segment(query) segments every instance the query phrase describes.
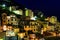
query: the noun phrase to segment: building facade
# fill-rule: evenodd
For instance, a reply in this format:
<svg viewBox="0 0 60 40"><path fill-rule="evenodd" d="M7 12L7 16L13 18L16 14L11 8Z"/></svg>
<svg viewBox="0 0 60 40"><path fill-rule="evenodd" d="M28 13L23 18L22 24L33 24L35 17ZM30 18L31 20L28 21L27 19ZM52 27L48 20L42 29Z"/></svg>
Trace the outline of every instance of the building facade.
<svg viewBox="0 0 60 40"><path fill-rule="evenodd" d="M49 22L53 23L53 24L57 22L57 17L53 16L52 16L49 21Z"/></svg>
<svg viewBox="0 0 60 40"><path fill-rule="evenodd" d="M25 9L25 16L33 17L34 15L33 11L29 9Z"/></svg>

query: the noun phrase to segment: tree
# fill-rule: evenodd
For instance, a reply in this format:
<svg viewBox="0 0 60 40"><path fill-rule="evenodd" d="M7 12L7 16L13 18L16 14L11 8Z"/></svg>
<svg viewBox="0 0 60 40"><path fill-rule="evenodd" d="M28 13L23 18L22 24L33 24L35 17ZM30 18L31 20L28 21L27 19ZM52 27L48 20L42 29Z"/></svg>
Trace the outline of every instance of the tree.
<svg viewBox="0 0 60 40"><path fill-rule="evenodd" d="M45 17L42 12L38 12L37 17L38 20L44 21L45 19Z"/></svg>

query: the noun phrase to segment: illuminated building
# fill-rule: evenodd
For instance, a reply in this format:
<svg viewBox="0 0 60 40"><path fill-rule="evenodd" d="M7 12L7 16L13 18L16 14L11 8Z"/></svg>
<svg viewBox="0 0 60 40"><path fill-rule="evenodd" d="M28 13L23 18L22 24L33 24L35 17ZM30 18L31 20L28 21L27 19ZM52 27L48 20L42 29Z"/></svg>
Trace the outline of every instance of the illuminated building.
<svg viewBox="0 0 60 40"><path fill-rule="evenodd" d="M50 19L50 17L48 17L44 19L46 20L44 21L49 21Z"/></svg>
<svg viewBox="0 0 60 40"><path fill-rule="evenodd" d="M34 15L33 11L29 9L25 9L25 16L33 17Z"/></svg>
<svg viewBox="0 0 60 40"><path fill-rule="evenodd" d="M29 34L29 40L35 40L36 36L35 34Z"/></svg>
<svg viewBox="0 0 60 40"><path fill-rule="evenodd" d="M31 26L32 31L34 32L38 32L37 29L38 29L37 26Z"/></svg>
<svg viewBox="0 0 60 40"><path fill-rule="evenodd" d="M18 25L18 21L17 17L13 14L9 16L7 16L8 23L6 24Z"/></svg>
<svg viewBox="0 0 60 40"><path fill-rule="evenodd" d="M18 33L18 40L23 40L24 39L25 33Z"/></svg>
<svg viewBox="0 0 60 40"><path fill-rule="evenodd" d="M10 6L9 9L9 11L12 11L16 10L15 6Z"/></svg>
<svg viewBox="0 0 60 40"><path fill-rule="evenodd" d="M49 22L53 23L53 24L57 22L57 17L53 16L52 16L49 21Z"/></svg>
<svg viewBox="0 0 60 40"><path fill-rule="evenodd" d="M14 28L10 25L8 25L7 28L7 30L12 30Z"/></svg>
<svg viewBox="0 0 60 40"><path fill-rule="evenodd" d="M11 17L11 24L14 25L18 25L18 21L15 15L10 15Z"/></svg>
<svg viewBox="0 0 60 40"><path fill-rule="evenodd" d="M40 24L36 22L38 21L33 20L29 20L27 21L28 20L24 21L24 24L27 24L25 25L24 26L24 30L27 32L25 32L27 36L28 35L28 31L31 31L35 33L39 31L37 30L38 28L38 24ZM26 21L28 23L25 23Z"/></svg>
<svg viewBox="0 0 60 40"><path fill-rule="evenodd" d="M51 31L54 31L55 26L53 25L49 26L51 27Z"/></svg>
<svg viewBox="0 0 60 40"><path fill-rule="evenodd" d="M23 10L19 9L20 10L14 10L13 12L19 15L23 15Z"/></svg>
<svg viewBox="0 0 60 40"><path fill-rule="evenodd" d="M14 31L12 26L8 26L6 31L6 35L7 37L14 36L16 35Z"/></svg>
<svg viewBox="0 0 60 40"><path fill-rule="evenodd" d="M29 26L24 26L24 30L27 31L25 33L28 38L28 31L31 30Z"/></svg>
<svg viewBox="0 0 60 40"><path fill-rule="evenodd" d="M9 27L9 30L6 31L5 39L8 40L17 40L17 38L16 33L11 29L13 28Z"/></svg>
<svg viewBox="0 0 60 40"><path fill-rule="evenodd" d="M4 13L2 15L2 25L6 25L7 23L7 15L8 14Z"/></svg>
<svg viewBox="0 0 60 40"><path fill-rule="evenodd" d="M20 38L24 38L25 34L26 33L18 33L18 35Z"/></svg>
<svg viewBox="0 0 60 40"><path fill-rule="evenodd" d="M38 21L31 20L30 22L30 26L33 32L37 32L38 30L37 31L38 28L38 24L40 24L36 22Z"/></svg>
<svg viewBox="0 0 60 40"><path fill-rule="evenodd" d="M9 15L9 16L5 13L3 13L2 16L2 25L8 25L6 24L16 25L17 26L18 25L18 21L17 17L13 14Z"/></svg>
<svg viewBox="0 0 60 40"><path fill-rule="evenodd" d="M28 23L27 25L24 25L24 31L26 28L27 31L32 30L32 32L36 33L35 32L40 32L41 30L41 26L43 28L40 23L40 21L38 22L35 20L29 20L29 22L25 21ZM25 22L23 23L26 24ZM39 31L38 30L39 28Z"/></svg>
<svg viewBox="0 0 60 40"><path fill-rule="evenodd" d="M6 34L6 36L15 36L15 33L12 31L7 31Z"/></svg>
<svg viewBox="0 0 60 40"><path fill-rule="evenodd" d="M57 23L57 17L53 16L49 17L46 17L48 18L44 20L47 21L46 27L44 26L46 29L50 31L54 31L54 29Z"/></svg>
<svg viewBox="0 0 60 40"><path fill-rule="evenodd" d="M6 31L7 30L7 26L5 24L3 27L3 31Z"/></svg>
<svg viewBox="0 0 60 40"><path fill-rule="evenodd" d="M21 30L18 28L14 28L14 32L17 33Z"/></svg>
<svg viewBox="0 0 60 40"><path fill-rule="evenodd" d="M30 20L36 20L37 16L33 16L35 17L31 17Z"/></svg>
<svg viewBox="0 0 60 40"><path fill-rule="evenodd" d="M44 30L43 29L42 27L41 34L43 34L43 31L46 31Z"/></svg>
<svg viewBox="0 0 60 40"><path fill-rule="evenodd" d="M24 30L29 31L30 29L30 27L28 26L24 26Z"/></svg>
<svg viewBox="0 0 60 40"><path fill-rule="evenodd" d="M24 20L30 20L30 17L28 16L26 16Z"/></svg>
<svg viewBox="0 0 60 40"><path fill-rule="evenodd" d="M7 24L11 24L11 17L9 16L7 16Z"/></svg>
<svg viewBox="0 0 60 40"><path fill-rule="evenodd" d="M30 26L33 32L37 32L37 26L36 21L30 21Z"/></svg>
<svg viewBox="0 0 60 40"><path fill-rule="evenodd" d="M29 25L24 25L24 30L28 30L26 31L31 30L34 32L37 32L37 27L38 25L36 21L32 20L30 20L29 23Z"/></svg>

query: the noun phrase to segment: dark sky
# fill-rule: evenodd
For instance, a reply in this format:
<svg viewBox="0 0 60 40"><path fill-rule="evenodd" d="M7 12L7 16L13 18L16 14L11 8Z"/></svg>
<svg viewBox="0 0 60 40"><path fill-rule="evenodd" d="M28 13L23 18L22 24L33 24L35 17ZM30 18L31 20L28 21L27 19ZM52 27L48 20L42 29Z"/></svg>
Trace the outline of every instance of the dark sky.
<svg viewBox="0 0 60 40"><path fill-rule="evenodd" d="M25 5L25 7L33 10L41 10L45 15L49 16L54 15L52 16L57 16L59 19L60 15L60 1L58 0L15 0L17 3Z"/></svg>

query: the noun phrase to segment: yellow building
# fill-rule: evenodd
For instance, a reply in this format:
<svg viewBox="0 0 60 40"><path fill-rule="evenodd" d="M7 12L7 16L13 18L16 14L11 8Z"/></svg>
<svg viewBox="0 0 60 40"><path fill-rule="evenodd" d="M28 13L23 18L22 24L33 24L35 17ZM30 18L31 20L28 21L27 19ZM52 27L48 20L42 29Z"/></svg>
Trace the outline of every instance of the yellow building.
<svg viewBox="0 0 60 40"><path fill-rule="evenodd" d="M33 11L29 9L25 9L25 16L33 17L34 15Z"/></svg>
<svg viewBox="0 0 60 40"><path fill-rule="evenodd" d="M26 33L18 33L18 38L24 38L25 34Z"/></svg>
<svg viewBox="0 0 60 40"><path fill-rule="evenodd" d="M9 16L8 17L6 13L3 13L2 16L2 25L13 24L14 25L18 25L18 21L17 17L13 14L12 14Z"/></svg>
<svg viewBox="0 0 60 40"><path fill-rule="evenodd" d="M11 24L16 25L18 25L18 21L17 17L13 14L9 16L11 16Z"/></svg>
<svg viewBox="0 0 60 40"><path fill-rule="evenodd" d="M57 17L53 16L52 16L49 21L49 22L53 23L53 24L57 22Z"/></svg>
<svg viewBox="0 0 60 40"><path fill-rule="evenodd" d="M32 30L33 32L37 32L37 28L38 24L36 21L32 20L30 20L30 24L26 26L24 26L24 30L29 31L27 30Z"/></svg>
<svg viewBox="0 0 60 40"><path fill-rule="evenodd" d="M7 24L11 24L11 17L9 16L7 16Z"/></svg>
<svg viewBox="0 0 60 40"><path fill-rule="evenodd" d="M6 25L7 23L7 15L8 14L4 13L2 15L2 25Z"/></svg>
<svg viewBox="0 0 60 40"><path fill-rule="evenodd" d="M14 32L17 33L21 30L18 28L14 28Z"/></svg>
<svg viewBox="0 0 60 40"><path fill-rule="evenodd" d="M28 26L24 26L24 30L27 31L31 30L30 26L26 25Z"/></svg>

